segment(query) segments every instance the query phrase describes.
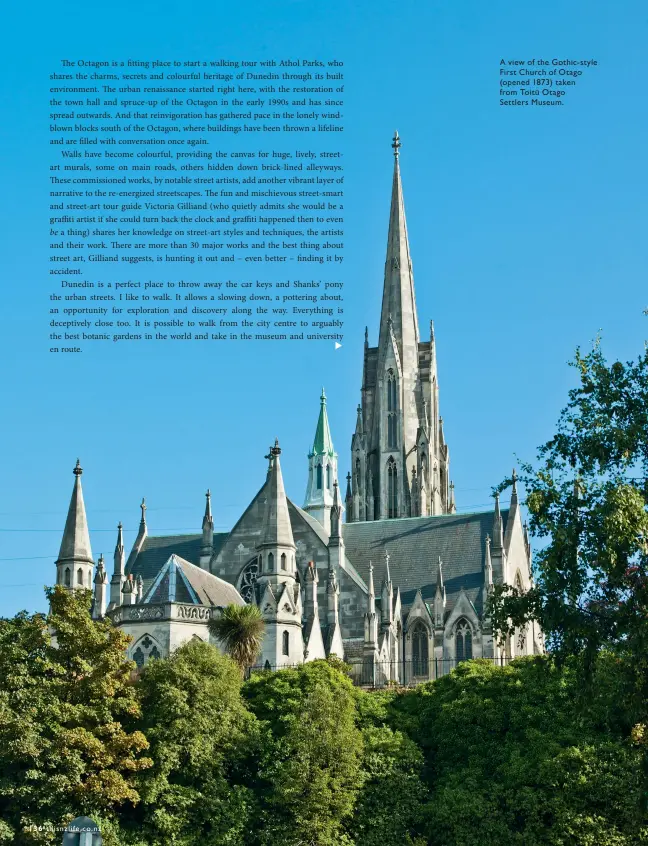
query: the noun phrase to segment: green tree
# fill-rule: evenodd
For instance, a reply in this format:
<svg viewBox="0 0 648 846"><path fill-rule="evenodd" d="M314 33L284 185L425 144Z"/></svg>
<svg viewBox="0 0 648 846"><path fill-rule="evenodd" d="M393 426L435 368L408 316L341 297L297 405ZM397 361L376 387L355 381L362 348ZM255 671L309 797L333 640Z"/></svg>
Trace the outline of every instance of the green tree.
<svg viewBox="0 0 648 846"><path fill-rule="evenodd" d="M136 804L140 799L134 781L137 774L151 765L151 760L141 755L149 745L141 731L126 731L124 722L139 715L139 705L131 679L134 664L125 658L129 638L106 621L93 621L89 614L91 591L68 592L59 587L47 591L51 611L48 616L19 613L15 618L0 620L0 820L0 842L23 844L59 842L60 838L52 829L82 814L93 814L113 820L124 803Z"/></svg>
<svg viewBox="0 0 648 846"><path fill-rule="evenodd" d="M256 605L250 604L242 606L231 604L223 609L222 615L218 618L210 620L208 624L209 632L220 641L224 649L240 667L242 671L254 664L261 649L265 629L265 625L260 610Z"/></svg>
<svg viewBox="0 0 648 846"><path fill-rule="evenodd" d="M246 829L252 825L250 815L254 802L252 793L245 785L245 757L252 753L257 735L256 721L246 708L241 696L241 675L235 663L211 645L194 640L182 646L167 659L152 661L145 666L138 681L141 712L134 725L149 738L153 767L140 776L138 787L142 802L123 817L123 827L127 841L152 846L179 844L183 846L234 846L242 843Z"/></svg>
<svg viewBox="0 0 648 846"><path fill-rule="evenodd" d="M420 748L401 731L389 727L389 708L396 695L390 692L356 690L357 707L364 748L362 763L363 776L354 812L348 823L348 832L355 846L424 846L427 842L420 837L424 809L428 796L428 790L422 778L424 759Z"/></svg>
<svg viewBox="0 0 648 846"><path fill-rule="evenodd" d="M544 544L536 554L536 585L523 596L509 586L496 589L491 605L495 629L505 633L535 617L545 631L552 654L561 662L569 656L580 656L586 671L587 699L596 688L598 657L604 649L614 653L623 671L615 676L618 686L615 709L622 712L626 728L639 743L646 743L648 719L648 347L635 361L607 363L598 342L586 356L578 350L574 362L580 383L570 391L568 403L560 415L556 434L538 450L537 466L525 465L521 478L525 484L532 531ZM645 760L646 782L648 788L648 747ZM643 801L648 808L648 789Z"/></svg>
<svg viewBox="0 0 648 846"><path fill-rule="evenodd" d="M244 694L252 711L264 724L265 733L259 765L257 788L259 813L258 828L250 832L249 843L255 846L353 846L344 828L352 813L362 780L362 738L356 723L356 707L354 690L339 661L313 661L294 669L254 674L244 686Z"/></svg>
<svg viewBox="0 0 648 846"><path fill-rule="evenodd" d="M431 798L425 810L425 830L431 846L617 846L648 842L648 826L638 807L641 783L638 751L599 723L598 715L582 712L577 696L582 680L582 670L576 661L559 668L546 656L518 660L503 668L481 660L465 662L449 675L397 697L393 703L392 723L403 726L423 750Z"/></svg>

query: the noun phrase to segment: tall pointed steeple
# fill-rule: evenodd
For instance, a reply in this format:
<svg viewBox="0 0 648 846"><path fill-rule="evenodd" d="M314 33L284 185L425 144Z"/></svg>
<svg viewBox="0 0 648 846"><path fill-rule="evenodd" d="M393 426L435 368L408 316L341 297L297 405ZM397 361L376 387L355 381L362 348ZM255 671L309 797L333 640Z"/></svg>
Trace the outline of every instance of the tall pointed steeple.
<svg viewBox="0 0 648 846"><path fill-rule="evenodd" d="M331 510L333 503L333 487L338 479L337 454L334 448L331 435L327 411L327 399L322 387L318 420L312 448L308 455L309 465L309 471L307 489L303 508L319 521L328 533L331 529Z"/></svg>
<svg viewBox="0 0 648 846"><path fill-rule="evenodd" d="M69 589L78 588L92 589L92 572L94 566L81 481L82 469L78 458L73 473L75 477L73 490L59 553L56 563L57 571L56 583Z"/></svg>
<svg viewBox="0 0 648 846"><path fill-rule="evenodd" d="M394 159L391 198L378 346L371 348L365 335L361 406L351 444L352 508L347 510L347 521L365 521L452 513L456 509L449 486L449 452L439 419L437 364L434 330L430 322L430 339L423 342L420 338L400 167L400 138L396 132L392 144Z"/></svg>
<svg viewBox="0 0 648 846"><path fill-rule="evenodd" d="M404 351L409 347L418 352L419 333L411 262L399 161L401 142L397 131L391 144L394 151L394 166L386 259L380 329L379 348L388 342L389 322L391 318L393 333L397 344L401 362L405 359Z"/></svg>

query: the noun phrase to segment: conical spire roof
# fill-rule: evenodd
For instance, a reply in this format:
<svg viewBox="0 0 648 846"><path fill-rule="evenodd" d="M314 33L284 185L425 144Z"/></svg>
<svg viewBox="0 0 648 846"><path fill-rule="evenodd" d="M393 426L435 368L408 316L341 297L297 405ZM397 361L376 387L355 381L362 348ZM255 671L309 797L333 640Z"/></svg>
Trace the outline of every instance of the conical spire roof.
<svg viewBox="0 0 648 846"><path fill-rule="evenodd" d="M294 542L288 509L287 499L280 464L280 458L281 450L277 439L270 451L270 459L271 463L266 484L266 501L265 510L259 545L294 547Z"/></svg>
<svg viewBox="0 0 648 846"><path fill-rule="evenodd" d="M75 481L58 558L56 563L74 562L94 564L91 547L81 481L82 469L78 459L74 469Z"/></svg>
<svg viewBox="0 0 648 846"><path fill-rule="evenodd" d="M400 139L396 131L392 145L394 152L394 166L388 238L380 328L379 346L382 347L389 342L390 324L402 359L404 346L419 345L419 335L412 268L406 222L402 184L399 163Z"/></svg>
<svg viewBox="0 0 648 846"><path fill-rule="evenodd" d="M327 401L324 389L323 387L320 399L320 411L311 455L334 455L334 450L327 413L326 401Z"/></svg>

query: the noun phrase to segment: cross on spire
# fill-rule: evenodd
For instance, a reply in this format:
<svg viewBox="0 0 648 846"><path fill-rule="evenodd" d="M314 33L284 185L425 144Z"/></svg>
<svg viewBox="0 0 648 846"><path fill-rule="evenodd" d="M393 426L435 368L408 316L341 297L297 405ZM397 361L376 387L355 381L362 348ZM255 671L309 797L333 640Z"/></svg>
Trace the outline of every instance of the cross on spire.
<svg viewBox="0 0 648 846"><path fill-rule="evenodd" d="M399 150L402 145L400 139L399 135L396 129L391 145L394 151L394 155L397 159L399 155Z"/></svg>

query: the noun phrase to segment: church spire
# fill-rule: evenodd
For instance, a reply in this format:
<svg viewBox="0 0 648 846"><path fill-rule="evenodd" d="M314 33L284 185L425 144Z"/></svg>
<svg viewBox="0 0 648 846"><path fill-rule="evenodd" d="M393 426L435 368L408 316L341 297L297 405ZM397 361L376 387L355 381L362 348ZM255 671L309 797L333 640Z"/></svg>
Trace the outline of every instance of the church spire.
<svg viewBox="0 0 648 846"><path fill-rule="evenodd" d="M57 571L57 584L70 588L80 587L90 589L92 585L92 572L94 564L91 547L81 481L82 469L78 458L73 473L75 477L73 490L59 553L56 563Z"/></svg>
<svg viewBox="0 0 648 846"><path fill-rule="evenodd" d="M419 336L414 287L399 161L401 142L397 131L391 144L394 151L394 165L387 249L381 317L379 347L383 348L390 340L389 321L397 344L401 362L408 357L404 353L405 349L418 350Z"/></svg>
<svg viewBox="0 0 648 846"><path fill-rule="evenodd" d="M327 400L324 388L322 388L318 420L312 448L308 455L309 467L308 481L304 504L304 509L322 524L326 531L330 533L331 529L331 510L333 506L333 490L338 478L337 457L332 440L327 411Z"/></svg>
<svg viewBox="0 0 648 846"><path fill-rule="evenodd" d="M266 505L259 546L280 547L288 547L295 548L280 462L281 449L277 438L270 452L272 463L267 483L266 500Z"/></svg>

